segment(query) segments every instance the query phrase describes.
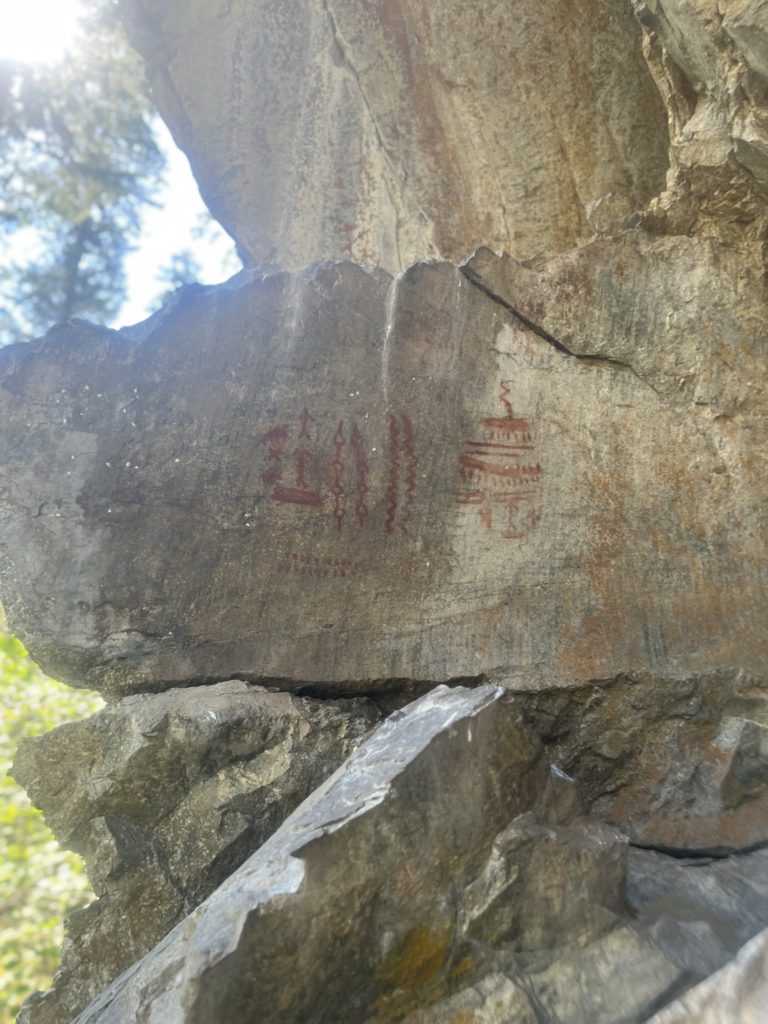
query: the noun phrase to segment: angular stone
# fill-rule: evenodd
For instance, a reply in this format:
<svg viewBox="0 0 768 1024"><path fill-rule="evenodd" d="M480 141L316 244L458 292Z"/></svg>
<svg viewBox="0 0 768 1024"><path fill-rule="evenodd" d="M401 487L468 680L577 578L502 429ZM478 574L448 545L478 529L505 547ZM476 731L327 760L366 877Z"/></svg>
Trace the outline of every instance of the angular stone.
<svg viewBox="0 0 768 1024"><path fill-rule="evenodd" d="M21 745L12 769L63 844L82 855L98 899L70 917L60 970L50 991L28 1000L18 1020L30 1024L67 1024L109 983L157 943L271 835L293 809L343 761L380 718L369 700L319 701L275 693L235 680L214 685L128 697L85 721L65 725Z"/></svg>
<svg viewBox="0 0 768 1024"><path fill-rule="evenodd" d="M496 837L488 863L463 893L461 924L466 944L465 955L477 957L481 947L487 955L549 953L565 945L583 945L610 929L625 909L627 853L625 840L612 829L585 820L566 825L538 821L534 812L519 817Z"/></svg>
<svg viewBox="0 0 768 1024"><path fill-rule="evenodd" d="M546 1022L566 1021L570 1024L638 1024L683 986L682 973L660 950L629 927L625 926L612 931L589 946L559 960L542 972L531 974L529 981L532 1002Z"/></svg>
<svg viewBox="0 0 768 1024"><path fill-rule="evenodd" d="M51 675L116 693L236 677L337 692L380 691L401 682L490 677L512 685L557 686L645 671L675 679L739 668L759 676L765 665L766 565L754 514L764 489L724 423L703 421L693 407L672 404L626 368L565 355L449 265L420 264L396 279L348 264L317 264L298 274L244 275L226 287L193 290L148 323L120 334L77 323L57 328L44 340L0 352L1 592L12 626Z"/></svg>
<svg viewBox="0 0 768 1024"><path fill-rule="evenodd" d="M647 1024L764 1024L768 1002L768 929L751 940L731 963L651 1018Z"/></svg>
<svg viewBox="0 0 768 1024"><path fill-rule="evenodd" d="M489 974L479 982L433 1005L409 1015L402 1024L506 1024L510 1021L520 1024L540 1024L524 989L503 974Z"/></svg>
<svg viewBox="0 0 768 1024"><path fill-rule="evenodd" d="M463 259L478 243L504 247L519 256L565 248L591 234L585 207L607 193L620 194L629 209L638 209L663 187L667 161L667 132L662 105L641 53L640 31L628 4L607 0L583 0L576 18L569 0L541 0L478 6L454 0L401 0L384 4L366 0L284 0L278 6L269 0L122 0L121 9L134 42L144 56L157 105L192 164L209 208L235 237L245 257L256 263L272 262L293 269L319 258L350 258L396 271L424 258Z"/></svg>
<svg viewBox="0 0 768 1024"><path fill-rule="evenodd" d="M472 929L501 897L512 920L518 909L533 922L537 906L551 922L552 908L534 880L516 886L517 871L542 837L515 844L506 830L538 827L513 818L536 811L542 828L552 816L547 767L539 747L520 726L518 706L497 687L472 690L439 688L389 718L334 776L294 813L265 845L157 948L110 988L78 1020L82 1023L144 1020L145 1024L245 1019L255 1005L263 1022L335 1021L400 1020L411 1009L440 997L475 964L461 953L465 941L474 949ZM597 871L595 859L622 867L607 833L592 841L590 856L569 863L570 892L599 894L607 906L617 900L615 869ZM559 941L580 940L583 923L571 934L566 916ZM584 855L589 844L582 840L571 847ZM564 875L556 880L567 894Z"/></svg>

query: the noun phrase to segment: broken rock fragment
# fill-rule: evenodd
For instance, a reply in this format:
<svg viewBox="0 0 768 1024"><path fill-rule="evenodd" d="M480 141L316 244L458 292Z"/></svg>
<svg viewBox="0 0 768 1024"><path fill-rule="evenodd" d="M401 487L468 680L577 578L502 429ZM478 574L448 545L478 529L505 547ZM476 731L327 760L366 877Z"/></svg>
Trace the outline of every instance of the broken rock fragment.
<svg viewBox="0 0 768 1024"><path fill-rule="evenodd" d="M765 1020L768 1003L768 931L763 931L749 942L732 962L651 1018L648 1024L761 1024Z"/></svg>
<svg viewBox="0 0 768 1024"><path fill-rule="evenodd" d="M68 1024L104 987L151 948L231 874L350 753L380 718L369 700L318 701L275 692L234 680L218 684L129 697L86 720L63 726L21 745L12 769L62 844L82 855L98 899L69 919L62 964L51 990L27 1001L19 1019L26 1024Z"/></svg>
<svg viewBox="0 0 768 1024"><path fill-rule="evenodd" d="M525 694L527 723L544 741L552 761L577 779L582 795L596 816L627 831L633 843L684 853L717 854L747 850L768 842L768 741L768 690L763 679L727 672L687 679L627 675L582 688Z"/></svg>

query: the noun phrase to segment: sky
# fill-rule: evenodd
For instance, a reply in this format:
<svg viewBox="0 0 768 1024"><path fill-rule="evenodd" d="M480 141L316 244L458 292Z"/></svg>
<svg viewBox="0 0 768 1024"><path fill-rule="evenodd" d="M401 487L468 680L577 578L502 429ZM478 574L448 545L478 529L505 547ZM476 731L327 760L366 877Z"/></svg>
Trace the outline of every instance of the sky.
<svg viewBox="0 0 768 1024"><path fill-rule="evenodd" d="M156 307L155 299L165 286L156 276L161 268L168 265L172 254L189 247L202 267L202 283L218 283L240 269L232 241L218 225L206 235L205 243L194 239L193 234L205 209L186 157L176 147L166 127L158 117L156 125L156 136L167 161L166 185L157 197L158 207L147 209L144 214L142 236L138 247L127 259L128 298L111 326L117 327L137 322L147 317ZM79 32L79 21L83 13L80 0L0 0L0 57L33 63L54 62L65 58ZM19 238L19 246L30 245L29 239Z"/></svg>

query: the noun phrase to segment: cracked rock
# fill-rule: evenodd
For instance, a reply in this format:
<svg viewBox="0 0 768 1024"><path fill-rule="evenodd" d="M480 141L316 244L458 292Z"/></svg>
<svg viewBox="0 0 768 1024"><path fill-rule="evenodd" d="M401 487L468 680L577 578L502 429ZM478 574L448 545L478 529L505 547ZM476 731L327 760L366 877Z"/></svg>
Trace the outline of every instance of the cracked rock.
<svg viewBox="0 0 768 1024"><path fill-rule="evenodd" d="M768 690L763 680L739 674L725 673L684 680L639 675L623 677L571 691L555 690L525 695L527 724L543 739L555 764L576 778L582 794L596 816L627 831L633 843L685 853L724 853L746 850L768 842L768 800L765 793L768 776Z"/></svg>
<svg viewBox="0 0 768 1024"><path fill-rule="evenodd" d="M12 769L62 844L82 855L98 899L69 918L62 965L49 992L38 994L26 1003L18 1020L24 1024L67 1024L112 980L150 949L234 871L351 752L380 718L374 706L366 700L318 701L272 692L235 680L218 684L130 697L84 721L62 726L41 737L24 741Z"/></svg>
<svg viewBox="0 0 768 1024"><path fill-rule="evenodd" d="M768 217L768 122L766 115L768 88L768 10L761 0L634 0L632 5L644 31L644 52L668 111L670 138L670 172L666 189L651 205L649 224L670 234L700 233L717 235L731 245L745 237L762 238Z"/></svg>

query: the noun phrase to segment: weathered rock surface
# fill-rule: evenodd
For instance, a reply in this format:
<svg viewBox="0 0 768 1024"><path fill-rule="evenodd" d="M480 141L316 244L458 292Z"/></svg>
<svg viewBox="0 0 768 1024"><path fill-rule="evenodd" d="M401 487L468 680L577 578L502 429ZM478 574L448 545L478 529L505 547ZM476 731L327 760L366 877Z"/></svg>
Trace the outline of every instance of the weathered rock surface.
<svg viewBox="0 0 768 1024"><path fill-rule="evenodd" d="M566 951L546 967L522 968L513 962L508 965L508 973L492 973L457 993L406 1018L404 1024L562 1024L640 1024L681 982L681 973L663 954L629 927L621 926L583 947Z"/></svg>
<svg viewBox="0 0 768 1024"><path fill-rule="evenodd" d="M251 1019L256 1005L260 1023L305 1024L406 1021L410 1024L507 1024L511 1020L541 1024L638 1024L675 996L727 962L767 922L768 850L714 861L687 861L629 847L618 831L584 818L575 785L548 767L541 747L522 725L522 699L488 686L474 690L438 688L389 718L231 877L148 955L116 981L77 1019L82 1024L133 1022L167 1024Z"/></svg>
<svg viewBox="0 0 768 1024"><path fill-rule="evenodd" d="M768 1004L768 931L764 931L745 946L734 961L650 1019L649 1024L761 1024L765 1021Z"/></svg>
<svg viewBox="0 0 768 1024"><path fill-rule="evenodd" d="M765 682L741 674L723 673L686 680L628 676L570 691L561 689L525 695L526 722L545 743L553 763L576 779L584 799L598 817L625 830L634 843L679 851L721 853L747 849L768 842L768 691Z"/></svg>
<svg viewBox="0 0 768 1024"><path fill-rule="evenodd" d="M50 673L124 700L95 719L25 747L17 770L68 845L83 851L101 899L74 919L56 988L27 1008L29 1024L64 1024L107 982L80 1024L206 1024L253 1019L284 1024L640 1024L691 986L653 1024L737 1024L766 1016L768 897L768 615L768 433L765 244L768 215L768 5L762 0L586 0L476 5L450 0L191 0L120 0L167 121L190 158L210 207L237 239L250 269L222 288L188 290L147 323L115 333L75 321L31 345L0 352L0 590L12 625ZM316 702L248 684L331 697L369 693L390 707L435 681L499 682L518 693L438 688L389 721L279 827L281 821L348 753L378 716L366 701Z"/></svg>
<svg viewBox="0 0 768 1024"><path fill-rule="evenodd" d="M137 328L119 334L76 323L55 329L45 340L0 352L0 439L3 597L11 624L47 670L65 680L115 693L233 677L349 692L382 689L396 681L490 677L514 686L570 685L633 671L680 679L720 670L765 673L766 544L754 516L763 488L727 426L669 401L627 368L564 354L448 264L418 265L396 279L348 264L317 264L299 274L245 275L225 288L192 290L174 307Z"/></svg>
<svg viewBox="0 0 768 1024"><path fill-rule="evenodd" d="M492 971L456 993L408 1016L405 1024L597 1024L646 1021L655 1008L680 991L726 966L739 951L768 921L768 851L708 861L700 859L683 860L658 853L630 848L628 860L628 892L634 920L590 939L581 946L553 948L550 958L520 957L498 944L478 959L481 966L491 963ZM682 1000L681 1005L700 1005L695 988ZM728 1024L742 1020L732 1012L712 1020ZM566 887L562 907L574 898L573 888ZM553 876L543 872L537 877L548 880ZM679 1019L696 1021L696 1016Z"/></svg>
<svg viewBox="0 0 768 1024"><path fill-rule="evenodd" d="M732 959L744 945L768 925L768 848L750 853L709 860L700 858L684 859L641 849L631 849L628 858L627 896L634 910L636 927L692 980L702 980Z"/></svg>
<svg viewBox="0 0 768 1024"><path fill-rule="evenodd" d="M235 680L214 685L129 697L85 721L64 725L42 737L23 742L12 769L62 844L82 855L98 899L70 918L62 965L51 990L27 1002L19 1020L36 1024L67 1024L109 983L158 942L254 852L307 796L345 759L380 718L369 700L319 701L275 693Z"/></svg>
<svg viewBox="0 0 768 1024"><path fill-rule="evenodd" d="M670 172L667 190L651 204L649 223L669 234L710 233L733 242L747 236L761 238L768 218L768 10L761 0L632 0L633 7L645 31L645 54L668 110L670 137Z"/></svg>
<svg viewBox="0 0 768 1024"><path fill-rule="evenodd" d="M473 690L439 688L394 715L322 787L292 815L266 844L158 947L103 994L78 1021L185 1022L250 1019L256 1006L261 1022L397 1021L421 1004L433 1001L474 971L486 948L529 956L563 946L580 947L612 931L624 906L625 845L605 826L555 822L561 779L551 779L539 745L520 727L518 706L499 689L488 686ZM679 971L657 952L657 995Z"/></svg>
<svg viewBox="0 0 768 1024"><path fill-rule="evenodd" d="M642 207L665 184L668 138L663 108L641 51L641 33L627 0L583 0L576 18L569 0L542 0L474 5L455 0L340 0L273 2L266 0L123 0L121 7L133 41L144 56L157 105L192 164L209 208L238 241L245 258L295 269L316 258L351 258L397 271L424 257L460 260L478 244L504 247L518 256L566 248L591 234L587 208L608 193L620 215Z"/></svg>

